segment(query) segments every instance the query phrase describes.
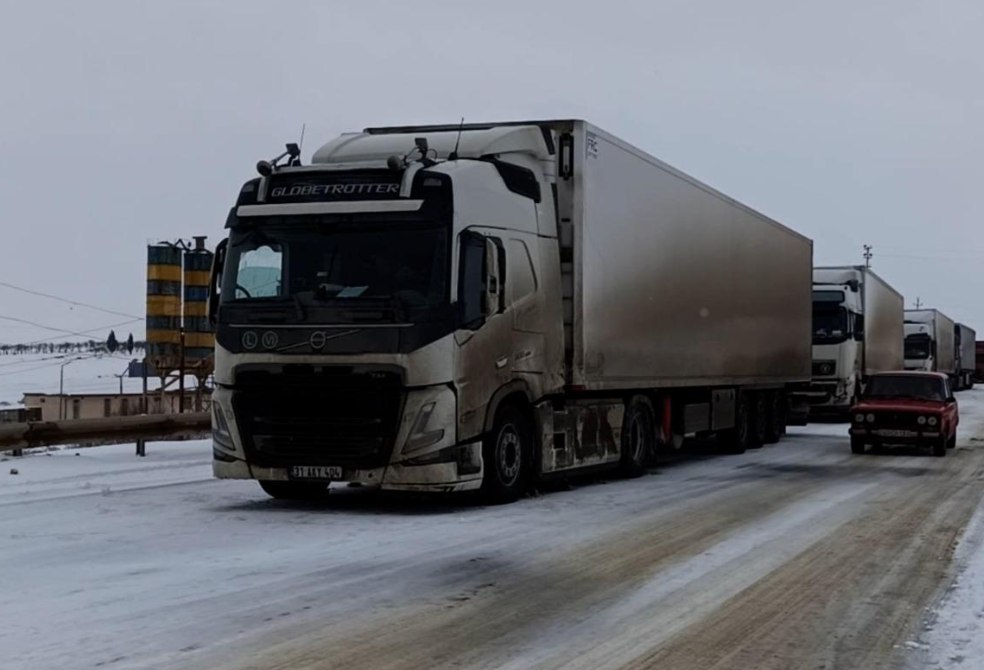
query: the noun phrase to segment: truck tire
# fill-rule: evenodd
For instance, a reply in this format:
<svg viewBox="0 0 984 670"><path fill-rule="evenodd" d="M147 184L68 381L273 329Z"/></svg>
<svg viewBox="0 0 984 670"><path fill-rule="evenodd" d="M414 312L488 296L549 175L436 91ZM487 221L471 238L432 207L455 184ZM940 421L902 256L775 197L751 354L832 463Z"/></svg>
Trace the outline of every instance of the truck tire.
<svg viewBox="0 0 984 670"><path fill-rule="evenodd" d="M851 445L851 452L854 454L865 454L865 444L863 440L859 438L855 437L851 437L850 443Z"/></svg>
<svg viewBox="0 0 984 670"><path fill-rule="evenodd" d="M767 395L765 392L757 392L751 395L750 408L751 418L749 442L749 448L760 448L765 444L767 437L769 421Z"/></svg>
<svg viewBox="0 0 984 670"><path fill-rule="evenodd" d="M321 483L259 480L260 487L270 496L276 499L289 500L318 500L325 499L329 494L328 484Z"/></svg>
<svg viewBox="0 0 984 670"><path fill-rule="evenodd" d="M947 455L947 448L948 442L947 438L942 437L932 443L932 452L933 456L939 457L943 457Z"/></svg>
<svg viewBox="0 0 984 670"><path fill-rule="evenodd" d="M735 427L727 431L720 433L725 451L732 454L742 454L749 448L750 440L750 415L747 399L744 395L739 394L735 410Z"/></svg>
<svg viewBox="0 0 984 670"><path fill-rule="evenodd" d="M625 477L636 477L641 475L645 470L646 465L654 455L656 447L656 416L651 402L643 396L634 396L627 405L623 422L620 450L619 473Z"/></svg>
<svg viewBox="0 0 984 670"><path fill-rule="evenodd" d="M483 442L483 477L481 493L489 503L498 504L514 502L526 491L532 469L533 435L529 420L519 408L511 403L498 408L492 429Z"/></svg>
<svg viewBox="0 0 984 670"><path fill-rule="evenodd" d="M767 424L765 440L765 444L773 444L779 442L784 434L785 420L785 415L784 410L785 400L784 396L781 392L776 391L768 393L767 406Z"/></svg>

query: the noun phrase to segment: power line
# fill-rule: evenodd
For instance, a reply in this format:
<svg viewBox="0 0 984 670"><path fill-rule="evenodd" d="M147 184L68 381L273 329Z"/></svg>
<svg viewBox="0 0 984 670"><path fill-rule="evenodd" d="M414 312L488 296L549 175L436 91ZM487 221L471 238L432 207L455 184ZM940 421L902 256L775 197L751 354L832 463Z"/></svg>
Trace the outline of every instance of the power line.
<svg viewBox="0 0 984 670"><path fill-rule="evenodd" d="M55 332L63 333L69 336L79 336L84 337L91 334L100 332L107 328L114 328L134 323L143 320L142 318L134 318L128 321L110 325L85 331L75 331L49 326L28 320L15 317L0 315L0 320L4 320L27 325ZM60 338L50 338L28 343L27 346L43 343L51 339L61 339Z"/></svg>
<svg viewBox="0 0 984 670"><path fill-rule="evenodd" d="M6 282L0 281L0 286L32 295L50 299L75 306L83 307L112 315L141 319L136 315L103 308L98 306L57 296L50 294L22 287L12 284Z"/></svg>

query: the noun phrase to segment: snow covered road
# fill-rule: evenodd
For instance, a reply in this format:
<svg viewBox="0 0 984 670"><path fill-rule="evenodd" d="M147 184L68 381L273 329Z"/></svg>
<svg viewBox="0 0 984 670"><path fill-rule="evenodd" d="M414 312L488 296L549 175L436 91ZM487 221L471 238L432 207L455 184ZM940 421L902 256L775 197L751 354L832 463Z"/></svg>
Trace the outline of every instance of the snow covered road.
<svg viewBox="0 0 984 670"><path fill-rule="evenodd" d="M852 457L843 425L813 425L796 430L781 444L733 457L698 451L633 481L585 482L500 508L452 500L388 496L344 488L323 504L300 505L269 500L253 482L212 481L208 443L150 444L146 460L134 457L132 446L59 451L8 459L0 471L0 667L13 669L282 668L548 667L777 668L846 668L949 667L962 639L980 635L980 589L965 590L958 574L981 575L981 515L973 516L984 494L984 441L984 390L959 394L963 422L959 447L943 460L907 451ZM952 555L972 515L974 522L955 562Z"/></svg>

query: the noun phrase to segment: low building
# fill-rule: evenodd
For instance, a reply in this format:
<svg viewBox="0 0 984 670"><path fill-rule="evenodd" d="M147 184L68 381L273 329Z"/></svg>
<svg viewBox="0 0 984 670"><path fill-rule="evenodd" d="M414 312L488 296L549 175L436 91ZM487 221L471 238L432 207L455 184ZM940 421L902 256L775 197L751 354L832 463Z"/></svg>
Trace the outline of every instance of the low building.
<svg viewBox="0 0 984 670"><path fill-rule="evenodd" d="M67 394L28 393L24 395L23 404L26 410L36 415L39 420L54 421L61 419L88 419L149 414L177 414L180 409L180 395L176 390L163 393L157 392L148 393L145 397L142 393L111 393ZM196 398L196 393L192 390L185 392L184 411L205 411L208 406L208 396L204 395L200 398Z"/></svg>

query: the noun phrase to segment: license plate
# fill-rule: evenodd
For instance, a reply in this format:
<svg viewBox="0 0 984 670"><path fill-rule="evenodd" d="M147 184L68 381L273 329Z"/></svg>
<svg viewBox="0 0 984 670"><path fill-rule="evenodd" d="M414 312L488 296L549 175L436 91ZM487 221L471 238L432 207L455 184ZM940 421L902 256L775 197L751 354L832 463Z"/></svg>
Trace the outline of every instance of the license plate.
<svg viewBox="0 0 984 670"><path fill-rule="evenodd" d="M302 479L331 481L343 479L343 471L341 467L335 466L291 466L288 471L288 477L291 479Z"/></svg>
<svg viewBox="0 0 984 670"><path fill-rule="evenodd" d="M896 437L900 438L907 437L914 437L918 436L918 433L914 431L904 430L898 430L885 429L876 431L877 435L884 437Z"/></svg>

